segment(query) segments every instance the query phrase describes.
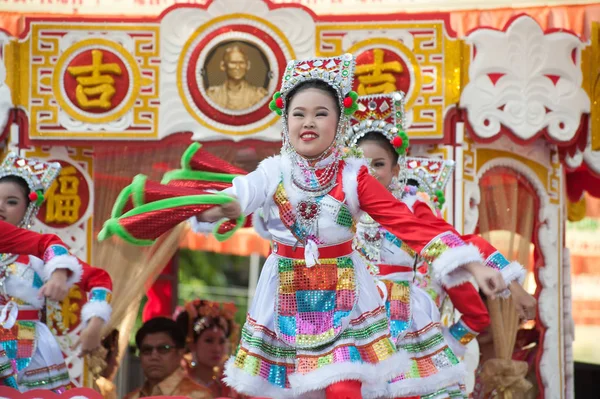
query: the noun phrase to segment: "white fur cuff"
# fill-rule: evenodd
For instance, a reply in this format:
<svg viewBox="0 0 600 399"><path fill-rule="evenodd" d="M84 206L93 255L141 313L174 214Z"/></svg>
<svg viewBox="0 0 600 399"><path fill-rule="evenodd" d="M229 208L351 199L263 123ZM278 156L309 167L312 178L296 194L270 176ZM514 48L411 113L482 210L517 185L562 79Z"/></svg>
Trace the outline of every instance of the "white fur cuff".
<svg viewBox="0 0 600 399"><path fill-rule="evenodd" d="M481 254L476 246L470 244L468 245L452 248L446 250L432 262L432 273L435 280L445 286L455 286L463 282L467 281L465 274L459 273L458 275L450 276L451 273L456 271L460 267L472 262L482 262L483 259Z"/></svg>
<svg viewBox="0 0 600 399"><path fill-rule="evenodd" d="M81 311L81 321L86 324L93 317L98 317L102 319L106 324L110 319L112 309L111 305L105 301L88 301L83 307Z"/></svg>
<svg viewBox="0 0 600 399"><path fill-rule="evenodd" d="M195 218L197 217L193 217L188 220L190 224L191 229L196 233L210 234L213 230L215 225L215 223L204 222L200 222Z"/></svg>
<svg viewBox="0 0 600 399"><path fill-rule="evenodd" d="M506 266L500 271L503 277L505 282L507 285L511 284L515 280L519 282L519 284L523 284L524 280L525 280L526 272L523 266L517 261L513 261Z"/></svg>
<svg viewBox="0 0 600 399"><path fill-rule="evenodd" d="M71 255L59 255L52 258L44 264L41 276L44 282L48 281L55 270L65 269L71 272L67 280L67 287L70 288L74 284L80 281L83 272L82 267L78 259Z"/></svg>

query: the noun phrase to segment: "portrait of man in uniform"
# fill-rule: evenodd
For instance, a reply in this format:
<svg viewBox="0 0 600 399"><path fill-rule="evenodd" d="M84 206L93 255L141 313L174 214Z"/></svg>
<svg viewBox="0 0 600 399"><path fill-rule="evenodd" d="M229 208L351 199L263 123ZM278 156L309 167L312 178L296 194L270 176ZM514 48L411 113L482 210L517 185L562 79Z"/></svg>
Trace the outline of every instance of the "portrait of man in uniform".
<svg viewBox="0 0 600 399"><path fill-rule="evenodd" d="M219 52L223 53L217 68L225 77L223 83L210 85L210 79L213 74L208 68L207 73L207 82L206 93L210 101L222 108L235 111L243 110L251 107L260 102L269 94L265 87L268 82L269 67L263 58L262 54L253 54L257 62L257 66L249 56L246 46L240 43L229 43L224 45L222 51L216 51L213 55L212 65L216 67L216 60ZM259 52L254 48L250 48L254 53Z"/></svg>

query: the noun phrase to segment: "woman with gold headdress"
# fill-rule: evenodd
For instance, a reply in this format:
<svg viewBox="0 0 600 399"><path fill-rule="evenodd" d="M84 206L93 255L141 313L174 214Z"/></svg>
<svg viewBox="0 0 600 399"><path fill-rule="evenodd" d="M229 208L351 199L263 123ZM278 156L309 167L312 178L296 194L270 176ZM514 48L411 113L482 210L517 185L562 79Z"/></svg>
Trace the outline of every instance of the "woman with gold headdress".
<svg viewBox="0 0 600 399"><path fill-rule="evenodd" d="M205 300L197 299L186 304L185 309L176 316L176 321L187 334L187 343L191 358L186 367L190 377L200 384L211 390L215 397L244 398L222 382L223 365L231 353L231 349L236 345L239 338L239 326L234 319L236 308L233 303L222 303Z"/></svg>

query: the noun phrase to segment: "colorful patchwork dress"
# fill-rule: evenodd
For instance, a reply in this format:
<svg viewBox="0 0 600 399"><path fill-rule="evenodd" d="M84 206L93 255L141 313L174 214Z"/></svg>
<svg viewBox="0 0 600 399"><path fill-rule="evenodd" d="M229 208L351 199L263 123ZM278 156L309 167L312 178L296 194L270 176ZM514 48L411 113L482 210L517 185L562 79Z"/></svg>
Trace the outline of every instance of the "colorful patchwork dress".
<svg viewBox="0 0 600 399"><path fill-rule="evenodd" d="M351 157L341 162L334 154L315 165L317 175L335 161L334 169L338 171L333 188L318 196L299 188L291 177L307 169L297 165L303 159L284 154L263 161L256 171L233 180L233 187L224 191L236 196L246 216L259 210L264 224L273 241L273 251L264 265L236 354L227 362L224 380L237 391L250 395L277 398L322 398L327 386L343 380L359 380L366 386L386 383L404 369L409 373L413 364L405 349L398 350L390 332L387 314L376 285L363 259L352 247L355 222L365 211L435 265L481 259L477 249L469 246L444 223L430 224L416 219L407 207L399 202L369 174L364 160ZM450 350L442 355L443 361L456 362ZM207 227L197 223L195 229L205 231Z"/></svg>
<svg viewBox="0 0 600 399"><path fill-rule="evenodd" d="M64 360L58 344L46 325L40 321L44 300L38 297L39 290L56 269L66 269L71 272L67 284L71 285L81 277L81 267L77 259L69 254L64 245L54 236L38 234L0 222L3 237L0 241L0 250L32 255L14 255L4 254L0 255L0 278L2 282L0 289L0 316L2 327L0 327L0 385L12 387L23 392L35 389L48 389L60 393L71 383Z"/></svg>

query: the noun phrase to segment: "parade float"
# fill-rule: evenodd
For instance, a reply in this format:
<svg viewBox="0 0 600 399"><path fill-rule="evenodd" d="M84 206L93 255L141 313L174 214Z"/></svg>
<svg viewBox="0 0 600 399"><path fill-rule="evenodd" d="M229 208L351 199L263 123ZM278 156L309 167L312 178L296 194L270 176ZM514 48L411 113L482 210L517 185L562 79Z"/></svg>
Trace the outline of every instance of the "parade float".
<svg viewBox="0 0 600 399"><path fill-rule="evenodd" d="M513 259L519 259L528 269L527 287L538 299L539 315L530 327L537 332L533 380L540 398L571 398L573 394L573 323L571 311L570 263L565 244L565 221L585 216L584 191L596 196L600 173L600 30L582 5L575 19L559 18L560 9L509 10L496 18L486 18L485 12L399 13L403 3L339 1L301 5L255 0L217 0L200 4L165 7L151 1L146 7L120 9L136 16L38 15L4 19L8 30L0 33L0 150L18 150L26 156L58 161L64 166L33 229L58 233L79 257L116 273L127 266L137 287L115 281L115 326L126 318L131 329L132 306L174 254L157 244L150 255L121 249L108 265L95 238L121 189L139 172L159 181L165 172L177 168L182 152L193 141L228 162L250 171L260 160L278 151L281 130L278 118L267 108L290 59L353 53L357 59L355 90L361 95L403 90L406 94L406 116L412 155L455 161L455 175L445 194L444 216L463 233L480 233ZM62 341L76 386L92 386L85 362L67 348L81 329L77 313L86 297L74 289L66 301L49 309L48 319ZM224 246L194 238L183 228L165 239L173 249L183 234L182 245L196 249L264 253L266 245L246 233L233 236L239 245ZM80 13L110 14L110 0L102 11L80 0ZM492 317L503 319L512 336L518 331L502 311ZM412 166L434 175L436 162ZM494 344L512 349L514 339ZM162 300L172 305L176 290ZM239 82L234 93L228 80ZM38 12L58 12L42 6Z"/></svg>

